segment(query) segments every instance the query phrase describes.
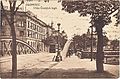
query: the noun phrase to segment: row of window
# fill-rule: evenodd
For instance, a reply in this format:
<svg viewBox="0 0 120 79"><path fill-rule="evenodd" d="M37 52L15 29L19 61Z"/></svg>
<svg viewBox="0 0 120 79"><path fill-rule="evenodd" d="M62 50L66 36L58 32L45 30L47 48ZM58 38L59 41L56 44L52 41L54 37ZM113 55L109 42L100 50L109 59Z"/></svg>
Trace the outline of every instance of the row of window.
<svg viewBox="0 0 120 79"><path fill-rule="evenodd" d="M32 41L28 41L28 44L35 48L35 50L36 48L38 52L39 51L43 50L43 44L41 43L37 44L39 43Z"/></svg>
<svg viewBox="0 0 120 79"><path fill-rule="evenodd" d="M31 45L31 46L36 48L37 44L36 46L37 43L36 42L28 41L28 44Z"/></svg>
<svg viewBox="0 0 120 79"><path fill-rule="evenodd" d="M14 24L18 27L23 27L24 25L24 21L18 21ZM7 25L7 21L3 20L2 22L2 26L6 26Z"/></svg>
<svg viewBox="0 0 120 79"><path fill-rule="evenodd" d="M45 29L44 29L41 27L29 21L28 22L28 28L29 28L36 31L43 33L45 33Z"/></svg>
<svg viewBox="0 0 120 79"><path fill-rule="evenodd" d="M25 26L24 25L24 21L17 21L16 24L16 26L21 27Z"/></svg>
<svg viewBox="0 0 120 79"><path fill-rule="evenodd" d="M28 33L28 37L39 39L44 39L44 35L36 33L36 32L30 30L26 31L28 32L27 35Z"/></svg>

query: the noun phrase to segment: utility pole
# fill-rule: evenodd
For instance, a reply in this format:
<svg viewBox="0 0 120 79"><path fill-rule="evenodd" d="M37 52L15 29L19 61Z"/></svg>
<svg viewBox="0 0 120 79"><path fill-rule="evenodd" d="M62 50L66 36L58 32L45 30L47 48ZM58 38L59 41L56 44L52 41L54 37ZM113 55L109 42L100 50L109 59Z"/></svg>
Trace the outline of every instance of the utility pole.
<svg viewBox="0 0 120 79"><path fill-rule="evenodd" d="M89 26L91 27L91 62L93 59L93 26Z"/></svg>

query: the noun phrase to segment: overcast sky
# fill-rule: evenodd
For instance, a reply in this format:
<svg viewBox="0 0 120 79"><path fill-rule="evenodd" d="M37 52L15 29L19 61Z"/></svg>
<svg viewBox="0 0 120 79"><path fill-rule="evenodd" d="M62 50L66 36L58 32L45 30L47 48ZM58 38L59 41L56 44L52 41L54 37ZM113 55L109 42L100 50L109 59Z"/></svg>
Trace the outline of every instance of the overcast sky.
<svg viewBox="0 0 120 79"><path fill-rule="evenodd" d="M65 30L65 31L70 39L74 34L78 34L80 35L87 32L88 27L89 29L90 23L89 25L90 17L91 16L85 17L79 17L79 14L77 12L75 13L70 14L60 9L62 9L61 3L58 3L58 1L53 0L48 3L48 2L45 3L44 1L38 2L38 0L37 1L33 0L35 1L24 2L26 3L22 6L21 5L22 9L24 7L25 12L26 11L30 10L31 11L36 15L37 15L37 17L46 23L49 24L52 22L54 23L54 28L58 29L57 28L57 23L61 23L61 30ZM112 17L112 21L114 21L103 29L107 32L107 35L109 38L110 39L120 38L120 27L115 27L114 24L116 19Z"/></svg>

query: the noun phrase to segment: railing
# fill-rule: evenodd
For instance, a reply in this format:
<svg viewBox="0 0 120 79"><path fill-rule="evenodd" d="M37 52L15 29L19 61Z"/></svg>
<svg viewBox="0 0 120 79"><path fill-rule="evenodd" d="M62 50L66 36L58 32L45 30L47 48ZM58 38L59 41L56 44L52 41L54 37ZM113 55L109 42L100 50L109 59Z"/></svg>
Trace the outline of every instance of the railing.
<svg viewBox="0 0 120 79"><path fill-rule="evenodd" d="M111 63L114 64L112 63L117 64L119 63L119 55L120 51L116 50L118 51L108 50L106 51L104 51L104 63ZM91 58L91 52L89 51L82 51L81 59L82 58ZM93 52L92 55L95 60L96 57L96 53L98 52Z"/></svg>
<svg viewBox="0 0 120 79"><path fill-rule="evenodd" d="M119 55L120 51L119 50L113 51L115 50L108 50L104 52L104 63L115 64L119 64Z"/></svg>
<svg viewBox="0 0 120 79"><path fill-rule="evenodd" d="M24 41L19 39L16 39L17 45L17 54L22 54L33 53L31 52L36 53L37 53L37 50L30 45ZM0 55L2 56L7 55L11 55L11 49L12 41L11 43L12 39L10 38L0 38Z"/></svg>
<svg viewBox="0 0 120 79"><path fill-rule="evenodd" d="M89 51L82 51L81 58L91 58L91 52ZM92 55L92 56L95 60L96 54L96 52L93 52Z"/></svg>

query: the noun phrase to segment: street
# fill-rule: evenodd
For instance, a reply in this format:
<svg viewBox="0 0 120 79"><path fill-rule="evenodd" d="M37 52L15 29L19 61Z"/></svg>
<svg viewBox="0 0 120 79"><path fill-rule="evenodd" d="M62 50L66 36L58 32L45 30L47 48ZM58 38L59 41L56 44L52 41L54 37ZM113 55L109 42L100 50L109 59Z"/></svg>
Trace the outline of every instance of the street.
<svg viewBox="0 0 120 79"><path fill-rule="evenodd" d="M112 65L104 64L105 72L103 73L97 73L95 72L96 68L95 62L94 59L91 63L90 59L81 59L74 55L69 58L69 57L60 62L58 62L52 61L52 59L55 54L56 53L40 53L36 54L20 55L18 55L18 78L99 78L97 77L102 78L111 78L118 77L119 70L118 67L120 66L116 65ZM4 57L0 59L1 67L2 71L1 69L1 77L10 77L11 73L10 75L11 69L11 57Z"/></svg>
<svg viewBox="0 0 120 79"><path fill-rule="evenodd" d="M47 69L56 64L58 63L56 62L52 62L52 59L55 54L53 53L54 54L44 52L44 53L33 54L29 54L25 55L27 54L19 55L17 56L17 60L18 60L17 64L18 72L18 77L29 77L33 75L38 73L42 73L45 69ZM0 63L1 67L0 74L1 72L1 77L9 77L11 76L10 71L11 73L12 64L11 60L11 56L6 56L8 57L4 57L0 58Z"/></svg>

